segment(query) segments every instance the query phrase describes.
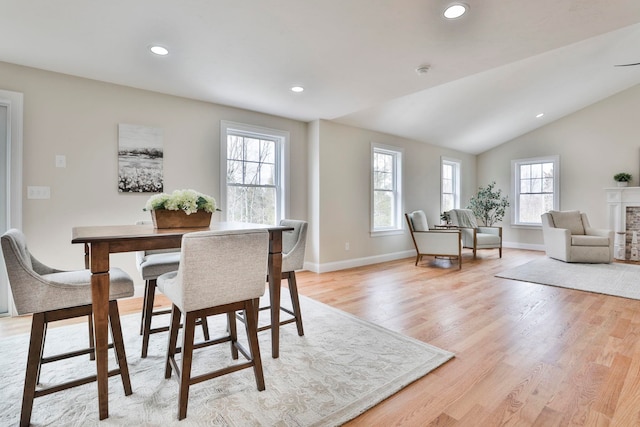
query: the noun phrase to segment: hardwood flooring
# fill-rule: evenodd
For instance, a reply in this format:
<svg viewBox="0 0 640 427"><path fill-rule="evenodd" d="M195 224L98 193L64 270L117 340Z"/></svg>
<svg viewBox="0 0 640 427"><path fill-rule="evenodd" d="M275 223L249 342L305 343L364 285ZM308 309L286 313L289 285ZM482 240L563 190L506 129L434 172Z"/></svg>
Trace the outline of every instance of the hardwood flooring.
<svg viewBox="0 0 640 427"><path fill-rule="evenodd" d="M348 423L350 426L640 426L640 301L498 278L493 275L503 270L542 256L541 252L506 249L501 260L495 250L481 250L476 261L465 251L462 270L444 260L426 259L416 267L413 258L322 274L303 272L297 274L299 293L333 306L375 323L455 353L455 358ZM0 318L0 337L29 331L30 318ZM121 314L140 311L141 299L130 299L120 304ZM130 357L137 357L136 351L130 351Z"/></svg>

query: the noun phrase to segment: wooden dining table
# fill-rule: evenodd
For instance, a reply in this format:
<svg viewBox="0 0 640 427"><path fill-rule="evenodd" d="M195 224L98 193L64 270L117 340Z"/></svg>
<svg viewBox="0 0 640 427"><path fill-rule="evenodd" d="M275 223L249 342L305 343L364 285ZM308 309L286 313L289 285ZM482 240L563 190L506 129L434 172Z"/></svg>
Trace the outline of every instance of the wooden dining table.
<svg viewBox="0 0 640 427"><path fill-rule="evenodd" d="M99 411L99 420L108 418L108 319L110 254L145 250L177 248L181 246L182 235L191 232L213 230L234 230L265 229L269 231L268 275L270 298L272 358L279 358L280 289L282 262L282 232L294 229L290 227L234 222L213 222L209 228L189 228L157 229L150 225L81 226L72 228L72 244L85 244L85 263L92 273L91 282L95 347Z"/></svg>

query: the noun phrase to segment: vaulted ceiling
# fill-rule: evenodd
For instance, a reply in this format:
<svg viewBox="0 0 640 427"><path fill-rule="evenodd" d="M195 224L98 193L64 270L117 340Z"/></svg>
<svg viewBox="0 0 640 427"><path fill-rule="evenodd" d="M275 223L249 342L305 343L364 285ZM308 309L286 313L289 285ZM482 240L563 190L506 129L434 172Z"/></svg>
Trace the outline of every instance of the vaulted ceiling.
<svg viewBox="0 0 640 427"><path fill-rule="evenodd" d="M434 0L266 0L244 1L212 0L24 0L3 2L0 14L0 61L7 62L308 121L324 119L393 134L470 153L481 152L640 83L640 67L617 67L613 65L640 62L640 0L463 0L471 9L459 19L445 20L441 14L452 1ZM147 50L156 44L169 48L169 55L159 58ZM289 90L294 85L304 86L304 92L295 93ZM428 64L428 73L418 74L416 68Z"/></svg>

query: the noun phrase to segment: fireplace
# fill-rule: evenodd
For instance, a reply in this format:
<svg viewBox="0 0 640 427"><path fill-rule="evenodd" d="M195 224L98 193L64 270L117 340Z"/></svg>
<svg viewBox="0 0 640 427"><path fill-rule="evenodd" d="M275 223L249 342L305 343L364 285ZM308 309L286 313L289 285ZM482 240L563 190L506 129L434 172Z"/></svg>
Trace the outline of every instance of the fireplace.
<svg viewBox="0 0 640 427"><path fill-rule="evenodd" d="M615 231L615 238L614 257L617 259L627 259L640 260L640 244L633 242L635 234L640 241L640 187L623 187L619 188L610 188L606 189L608 209L609 228Z"/></svg>

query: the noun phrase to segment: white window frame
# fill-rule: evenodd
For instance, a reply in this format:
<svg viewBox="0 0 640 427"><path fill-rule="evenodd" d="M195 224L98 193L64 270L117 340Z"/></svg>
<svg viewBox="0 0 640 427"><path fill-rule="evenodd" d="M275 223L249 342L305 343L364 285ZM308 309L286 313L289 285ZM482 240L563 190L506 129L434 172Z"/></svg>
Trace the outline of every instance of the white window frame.
<svg viewBox="0 0 640 427"><path fill-rule="evenodd" d="M443 170L445 165L452 166L453 168L453 189L454 209L460 208L460 192L461 162L460 160L449 158L443 156L441 159L441 178L440 182L441 186L440 188L441 200L441 212L445 212L444 203L444 175Z"/></svg>
<svg viewBox="0 0 640 427"><path fill-rule="evenodd" d="M403 233L404 228L402 220L403 205L402 198L402 159L404 150L398 147L376 143L371 143L370 172L371 179L370 210L370 231L372 236L380 236L398 234ZM395 208L394 223L391 227L374 227L375 208L375 204L374 169L374 159L376 153L380 153L392 155L394 159L394 186L393 190L395 203L394 210Z"/></svg>
<svg viewBox="0 0 640 427"><path fill-rule="evenodd" d="M220 201L221 217L223 221L227 219L226 211L227 201L227 138L229 134L232 134L277 141L276 154L275 180L276 194L276 224L289 215L289 155L290 133L286 131L223 120L220 123Z"/></svg>
<svg viewBox="0 0 640 427"><path fill-rule="evenodd" d="M539 228L542 226L541 221L536 223L528 222L522 222L518 221L519 216L520 190L520 166L530 164L553 163L554 176L553 195L553 210L560 210L560 156L555 155L541 157L512 160L511 174L512 176L512 193L513 199L511 221L511 225L518 227L526 227Z"/></svg>

